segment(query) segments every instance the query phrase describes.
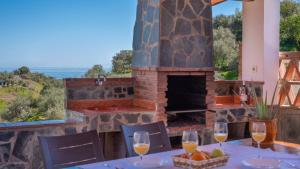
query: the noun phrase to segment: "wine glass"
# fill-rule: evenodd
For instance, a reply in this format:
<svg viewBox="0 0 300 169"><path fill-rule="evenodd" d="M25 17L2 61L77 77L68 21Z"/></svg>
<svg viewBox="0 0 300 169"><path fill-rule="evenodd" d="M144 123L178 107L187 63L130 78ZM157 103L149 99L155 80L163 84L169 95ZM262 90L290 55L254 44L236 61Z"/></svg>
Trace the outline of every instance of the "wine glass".
<svg viewBox="0 0 300 169"><path fill-rule="evenodd" d="M228 136L228 126L226 122L216 122L214 125L214 136L215 140L219 142L220 146L221 149L222 147L222 143L226 141Z"/></svg>
<svg viewBox="0 0 300 169"><path fill-rule="evenodd" d="M198 135L197 131L191 130L187 131L183 131L182 142L182 146L188 155L189 157L189 167L190 169L192 168L191 161L192 152L193 154L196 150L198 145Z"/></svg>
<svg viewBox="0 0 300 169"><path fill-rule="evenodd" d="M260 143L265 140L266 136L266 126L264 122L253 122L252 125L252 132L251 132L253 140L255 140L256 141L258 145L258 149L260 149ZM258 157L260 157L259 155Z"/></svg>
<svg viewBox="0 0 300 169"><path fill-rule="evenodd" d="M134 132L133 140L133 144L134 150L140 157L142 163L143 155L144 155L148 153L150 146L150 144L149 133L144 131L136 131L138 132Z"/></svg>

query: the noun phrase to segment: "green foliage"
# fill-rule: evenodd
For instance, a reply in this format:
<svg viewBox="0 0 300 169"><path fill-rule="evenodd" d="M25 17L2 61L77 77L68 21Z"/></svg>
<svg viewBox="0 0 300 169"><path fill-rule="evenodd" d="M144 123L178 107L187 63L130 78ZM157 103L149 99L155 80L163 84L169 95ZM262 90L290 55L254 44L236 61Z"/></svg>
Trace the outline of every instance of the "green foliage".
<svg viewBox="0 0 300 169"><path fill-rule="evenodd" d="M299 14L300 7L299 2L299 0L282 0L281 3L280 10L280 14L282 19L286 18L290 16L297 15Z"/></svg>
<svg viewBox="0 0 300 169"><path fill-rule="evenodd" d="M277 82L274 92L273 90L273 95L271 103L271 107L269 107L267 97L268 99L268 96L267 92L266 92L264 100L258 98L254 88L251 88L250 93L253 96L256 103L255 105L257 113L257 118L260 120L270 120L276 118L277 113L274 113L274 104L273 106L274 99L277 89L278 84Z"/></svg>
<svg viewBox="0 0 300 169"><path fill-rule="evenodd" d="M6 101L2 100L0 100L0 113L4 111L5 110L6 110L7 105Z"/></svg>
<svg viewBox="0 0 300 169"><path fill-rule="evenodd" d="M39 112L45 112L45 115L47 119L60 119L64 118L64 92L63 88L50 88L42 90L41 94L42 96L38 101L37 105Z"/></svg>
<svg viewBox="0 0 300 169"><path fill-rule="evenodd" d="M280 50L283 51L299 51L300 49L300 5L299 1L293 0L283 0L281 3L281 12L280 33Z"/></svg>
<svg viewBox="0 0 300 169"><path fill-rule="evenodd" d="M23 121L26 116L28 116L29 112L31 111L30 108L32 98L28 97L17 97L17 99L8 107L6 112L1 114L1 118L7 121Z"/></svg>
<svg viewBox="0 0 300 169"><path fill-rule="evenodd" d="M0 77L7 80L11 82L11 85L0 88L0 113L1 119L8 122L31 121L41 120L56 119L64 119L64 98L63 81L52 78L39 73L32 73L29 71L26 75L22 74L18 75L12 73L4 72L0 72ZM18 68L18 72L24 72L24 70L20 71Z"/></svg>
<svg viewBox="0 0 300 169"><path fill-rule="evenodd" d="M112 73L121 74L131 73L132 54L132 50L122 50L114 56L112 62Z"/></svg>
<svg viewBox="0 0 300 169"><path fill-rule="evenodd" d="M237 70L232 70L228 71L224 71L218 72L216 74L216 79L220 79L233 80L237 80L238 74Z"/></svg>
<svg viewBox="0 0 300 169"><path fill-rule="evenodd" d="M14 71L14 74L17 75L26 75L30 73L30 69L28 67L24 66L21 67L17 70Z"/></svg>
<svg viewBox="0 0 300 169"><path fill-rule="evenodd" d="M300 15L293 15L281 20L281 26L280 33L281 43L281 50L290 51L300 50Z"/></svg>
<svg viewBox="0 0 300 169"><path fill-rule="evenodd" d="M89 69L85 75L85 77L90 78L96 78L99 76L97 75L102 75L107 73L105 71L102 66L103 65L95 65L90 69Z"/></svg>
<svg viewBox="0 0 300 169"><path fill-rule="evenodd" d="M242 40L242 12L238 10L237 9L234 15L224 16L226 15L219 15L213 18L213 27L216 29L221 27L226 28L227 28L234 34L235 38L235 39L239 44Z"/></svg>
<svg viewBox="0 0 300 169"><path fill-rule="evenodd" d="M224 79L232 80L237 78L238 62L238 47L234 34L229 30L231 29L227 28L220 27L215 29L214 30L214 41L213 45L215 62L214 65L222 72L219 74L219 78Z"/></svg>

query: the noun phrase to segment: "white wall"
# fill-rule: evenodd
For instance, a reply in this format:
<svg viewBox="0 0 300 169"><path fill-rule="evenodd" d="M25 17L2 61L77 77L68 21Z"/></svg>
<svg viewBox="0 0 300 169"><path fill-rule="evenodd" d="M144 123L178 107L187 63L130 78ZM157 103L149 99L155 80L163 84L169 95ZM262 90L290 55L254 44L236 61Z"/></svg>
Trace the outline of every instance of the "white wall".
<svg viewBox="0 0 300 169"><path fill-rule="evenodd" d="M243 58L242 63L242 79L244 80L265 81L264 91L268 91L269 95L269 102L275 86L278 79L279 59L279 33L280 11L280 0L256 0L251 2L243 2L243 45L242 54Z"/></svg>

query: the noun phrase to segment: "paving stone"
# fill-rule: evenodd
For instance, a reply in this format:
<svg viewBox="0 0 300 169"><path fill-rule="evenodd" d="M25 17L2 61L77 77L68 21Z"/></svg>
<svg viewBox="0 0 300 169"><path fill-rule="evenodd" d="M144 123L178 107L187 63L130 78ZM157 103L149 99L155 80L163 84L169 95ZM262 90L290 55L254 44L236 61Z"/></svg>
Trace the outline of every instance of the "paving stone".
<svg viewBox="0 0 300 169"><path fill-rule="evenodd" d="M122 92L122 88L120 87L115 87L114 90L115 93L121 93Z"/></svg>
<svg viewBox="0 0 300 169"><path fill-rule="evenodd" d="M29 162L31 159L30 160L31 155L27 153L32 151L32 146L30 146L32 143L34 132L30 131L20 131L17 136L17 139L14 147L13 152L12 154L19 159L25 162Z"/></svg>
<svg viewBox="0 0 300 169"><path fill-rule="evenodd" d="M199 14L201 10L204 10L202 9L206 6L205 5L202 0L190 0L191 5L196 13Z"/></svg>
<svg viewBox="0 0 300 169"><path fill-rule="evenodd" d="M77 132L76 133L76 128L74 127L67 127L63 130L65 130L65 134L67 135L76 134Z"/></svg>
<svg viewBox="0 0 300 169"><path fill-rule="evenodd" d="M118 98L125 98L127 96L124 94L120 94L119 93Z"/></svg>
<svg viewBox="0 0 300 169"><path fill-rule="evenodd" d="M100 116L101 122L109 122L111 118L111 115L107 114L101 114Z"/></svg>
<svg viewBox="0 0 300 169"><path fill-rule="evenodd" d="M153 118L153 115L147 114L142 114L141 118L142 118L143 123L148 123L152 122Z"/></svg>
<svg viewBox="0 0 300 169"><path fill-rule="evenodd" d="M191 33L191 24L187 21L183 19L179 18L179 20L178 18L176 22L175 33L177 35L187 35Z"/></svg>
<svg viewBox="0 0 300 169"><path fill-rule="evenodd" d="M188 19L195 19L196 17L191 8L189 5L186 5L183 11L183 16Z"/></svg>
<svg viewBox="0 0 300 169"><path fill-rule="evenodd" d="M129 95L133 95L134 93L134 88L132 87L128 87L127 90L127 94Z"/></svg>
<svg viewBox="0 0 300 169"><path fill-rule="evenodd" d="M173 16L174 16L176 12L175 13L176 9L176 0L166 0L162 2L162 6Z"/></svg>
<svg viewBox="0 0 300 169"><path fill-rule="evenodd" d="M0 168L3 169L27 169L28 168L28 164L27 166L25 162L24 164L5 164L1 165L0 163Z"/></svg>
<svg viewBox="0 0 300 169"><path fill-rule="evenodd" d="M5 142L9 141L13 136L14 138L14 131L6 131L8 132L4 131L6 132L0 132L0 141Z"/></svg>
<svg viewBox="0 0 300 169"><path fill-rule="evenodd" d="M138 118L140 114L139 113L137 114L125 114L123 115L129 124L130 123L137 123L138 122Z"/></svg>
<svg viewBox="0 0 300 169"><path fill-rule="evenodd" d="M5 144L1 144L0 147L0 160L3 162L8 162L10 156L11 144L12 143L7 143ZM1 154L3 158L2 160L1 158Z"/></svg>

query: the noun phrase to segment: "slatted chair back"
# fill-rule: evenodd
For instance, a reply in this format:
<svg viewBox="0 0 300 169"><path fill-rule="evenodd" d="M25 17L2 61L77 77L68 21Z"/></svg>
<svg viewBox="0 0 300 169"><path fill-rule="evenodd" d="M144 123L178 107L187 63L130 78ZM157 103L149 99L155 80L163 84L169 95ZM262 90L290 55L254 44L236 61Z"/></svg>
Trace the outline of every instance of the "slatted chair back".
<svg viewBox="0 0 300 169"><path fill-rule="evenodd" d="M39 137L39 140L42 152L44 163L45 169L57 169L79 165L97 162L104 160L103 152L101 147L101 143L97 131L89 131L89 132L71 135L61 136L43 137Z"/></svg>
<svg viewBox="0 0 300 169"><path fill-rule="evenodd" d="M127 156L129 157L136 156L138 155L134 152L133 145L133 138L134 132L139 131L145 131L149 133L150 143L150 148L148 154L161 152L165 151L169 151L172 149L171 146L169 138L165 127L164 122L158 122L154 123L141 125L122 125L121 128L124 139L126 144L127 150Z"/></svg>

